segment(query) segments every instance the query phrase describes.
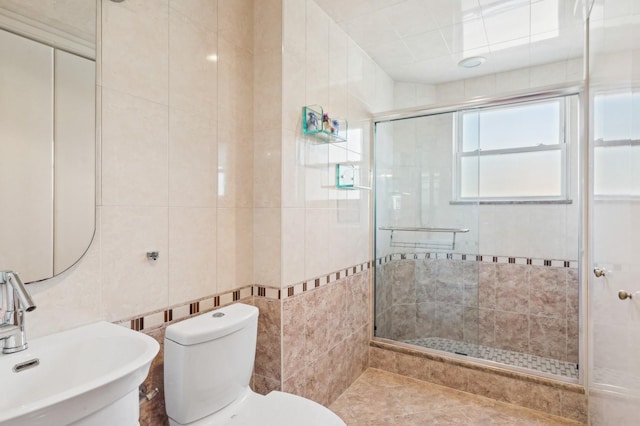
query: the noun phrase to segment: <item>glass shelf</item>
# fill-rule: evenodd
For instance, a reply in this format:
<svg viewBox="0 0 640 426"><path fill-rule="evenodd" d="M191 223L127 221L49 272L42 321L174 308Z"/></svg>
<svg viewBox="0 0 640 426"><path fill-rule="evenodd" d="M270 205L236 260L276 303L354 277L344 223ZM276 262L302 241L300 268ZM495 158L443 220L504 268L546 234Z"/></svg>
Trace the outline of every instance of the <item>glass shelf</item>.
<svg viewBox="0 0 640 426"><path fill-rule="evenodd" d="M323 121L325 114L321 106L317 105L304 106L302 110L302 127L304 135L313 137L328 143L343 142L347 140L348 123L346 120L333 118L327 115L328 120Z"/></svg>
<svg viewBox="0 0 640 426"><path fill-rule="evenodd" d="M336 189L353 190L370 190L371 188L359 185L360 179L360 166L352 164L338 163L336 166Z"/></svg>

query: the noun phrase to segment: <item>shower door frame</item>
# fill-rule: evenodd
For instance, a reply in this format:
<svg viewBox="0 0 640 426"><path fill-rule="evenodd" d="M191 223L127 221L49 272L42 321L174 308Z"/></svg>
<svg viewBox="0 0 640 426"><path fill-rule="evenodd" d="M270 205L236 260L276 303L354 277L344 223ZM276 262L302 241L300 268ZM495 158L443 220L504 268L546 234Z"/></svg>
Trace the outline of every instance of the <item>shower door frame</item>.
<svg viewBox="0 0 640 426"><path fill-rule="evenodd" d="M588 209L588 198L584 193L583 185L588 168L584 168L585 139L587 132L588 121L584 116L589 113L588 106L589 98L587 82L584 80L566 84L550 86L534 92L523 91L504 96L482 97L462 102L397 110L374 114L371 124L371 147L370 180L372 187L370 220L371 226L371 250L370 257L375 267L378 236L376 218L376 204L377 200L376 183L376 158L377 124L461 111L478 108L500 106L572 95L578 96L578 165L578 193L576 197L579 208L578 243L579 322L578 364L587 367L587 334L585 316L588 294L584 277L586 273L584 269L587 263L584 257L587 252L585 235L583 231ZM586 384L586 368L579 369L577 382L572 379L491 361L423 347L422 351L482 365L495 366L516 372L544 377L568 383ZM376 273L372 272L371 276L373 300L372 305L372 340L415 349L415 347L405 343L376 336Z"/></svg>

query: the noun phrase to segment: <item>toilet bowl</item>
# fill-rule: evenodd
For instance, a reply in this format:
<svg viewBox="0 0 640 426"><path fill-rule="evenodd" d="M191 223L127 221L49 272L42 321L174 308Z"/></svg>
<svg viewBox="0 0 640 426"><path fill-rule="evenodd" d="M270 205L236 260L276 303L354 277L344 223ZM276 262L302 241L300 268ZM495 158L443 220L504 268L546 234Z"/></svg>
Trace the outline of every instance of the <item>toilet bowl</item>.
<svg viewBox="0 0 640 426"><path fill-rule="evenodd" d="M273 391L265 396L253 392L249 387L255 356L258 312L257 307L241 304L234 304L172 325L166 328L164 347L165 402L170 425L209 426L220 425L243 426L257 425L264 426L345 426L344 422L334 413L325 407L310 400L289 393Z"/></svg>

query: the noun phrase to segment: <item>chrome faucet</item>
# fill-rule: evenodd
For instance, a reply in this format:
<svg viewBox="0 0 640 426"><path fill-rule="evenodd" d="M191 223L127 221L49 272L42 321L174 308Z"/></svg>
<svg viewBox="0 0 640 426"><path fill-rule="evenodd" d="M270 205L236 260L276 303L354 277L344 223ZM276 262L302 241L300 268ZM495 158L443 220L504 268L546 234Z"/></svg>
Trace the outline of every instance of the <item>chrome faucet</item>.
<svg viewBox="0 0 640 426"><path fill-rule="evenodd" d="M2 286L2 299L4 302L4 310L0 323L0 338L4 343L2 353L7 354L21 351L28 348L25 331L24 312L29 312L34 310L36 306L17 273L12 271L0 271L0 286Z"/></svg>

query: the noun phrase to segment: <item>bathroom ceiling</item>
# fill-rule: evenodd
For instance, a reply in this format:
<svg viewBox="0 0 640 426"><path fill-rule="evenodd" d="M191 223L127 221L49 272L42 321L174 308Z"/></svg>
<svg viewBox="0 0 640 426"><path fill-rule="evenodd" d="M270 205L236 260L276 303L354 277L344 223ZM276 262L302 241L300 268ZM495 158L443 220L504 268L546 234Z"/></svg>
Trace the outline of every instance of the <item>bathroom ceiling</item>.
<svg viewBox="0 0 640 426"><path fill-rule="evenodd" d="M323 10L396 81L434 84L568 59L581 57L583 48L583 25L580 9L574 14L574 3L580 4L581 0L333 0L316 0ZM487 60L482 66L466 69L458 66L458 61L471 56L484 56Z"/></svg>

